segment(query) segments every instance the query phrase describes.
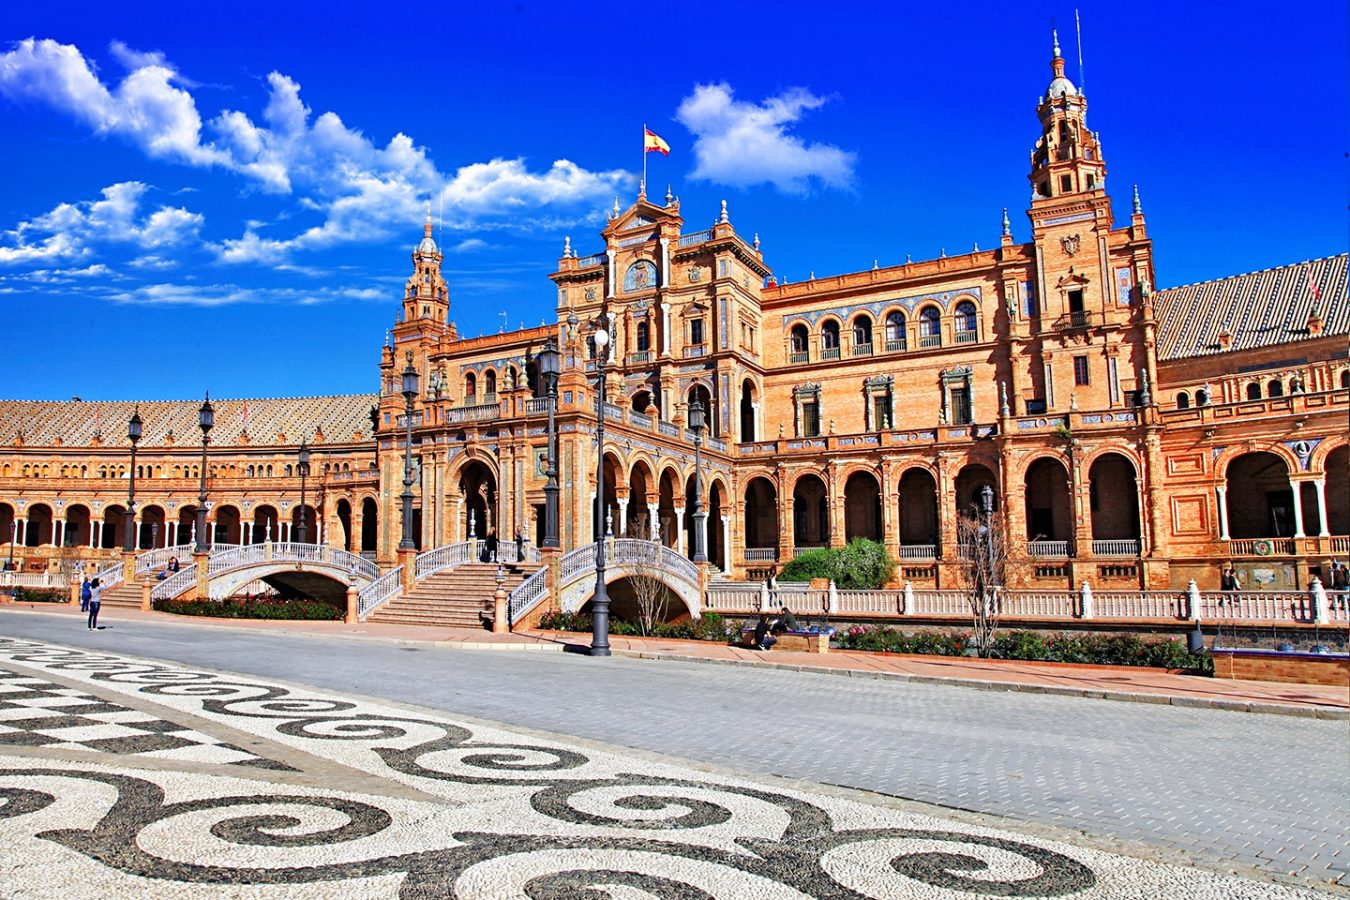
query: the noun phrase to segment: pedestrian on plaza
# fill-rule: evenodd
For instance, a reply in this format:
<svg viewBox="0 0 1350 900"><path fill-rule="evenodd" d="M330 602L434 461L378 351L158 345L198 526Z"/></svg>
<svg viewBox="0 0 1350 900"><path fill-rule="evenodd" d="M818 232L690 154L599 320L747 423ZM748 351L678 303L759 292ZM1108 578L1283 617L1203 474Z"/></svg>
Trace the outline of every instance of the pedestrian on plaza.
<svg viewBox="0 0 1350 900"><path fill-rule="evenodd" d="M91 582L89 577L86 573L81 586L81 613L87 612L91 596Z"/></svg>
<svg viewBox="0 0 1350 900"><path fill-rule="evenodd" d="M496 562L498 551L498 540L496 535L495 528L490 528L485 543L485 552L488 562Z"/></svg>
<svg viewBox="0 0 1350 900"><path fill-rule="evenodd" d="M101 604L101 597L103 590L99 578L95 577L90 583L90 597L88 605L88 619L87 624L88 630L97 630L97 620Z"/></svg>
<svg viewBox="0 0 1350 900"><path fill-rule="evenodd" d="M515 531L515 538L517 561L520 562L524 562L523 549L523 537L522 530L518 524Z"/></svg>
<svg viewBox="0 0 1350 900"><path fill-rule="evenodd" d="M1221 590L1227 592L1241 591L1242 587L1241 581L1231 566L1225 566L1221 579Z"/></svg>
<svg viewBox="0 0 1350 900"><path fill-rule="evenodd" d="M772 626L767 613L762 613L753 633L753 648L764 652L770 650L773 645L777 643L777 639L771 634Z"/></svg>

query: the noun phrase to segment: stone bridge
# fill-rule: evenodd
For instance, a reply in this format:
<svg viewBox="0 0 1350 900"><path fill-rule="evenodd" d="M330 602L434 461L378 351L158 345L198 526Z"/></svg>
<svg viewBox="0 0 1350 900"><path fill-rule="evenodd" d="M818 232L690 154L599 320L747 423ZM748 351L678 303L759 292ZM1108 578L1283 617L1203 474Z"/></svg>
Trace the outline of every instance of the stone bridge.
<svg viewBox="0 0 1350 900"><path fill-rule="evenodd" d="M213 545L207 562L210 599L219 600L232 596L250 582L265 579L317 598L336 599L344 596L349 584L364 588L380 577L380 571L374 563L347 551L325 545L288 542L266 542L246 545ZM151 600L176 598L192 591L198 585L189 549L183 570L152 587ZM137 572L149 570L142 568L138 558ZM155 551L162 557L165 551Z"/></svg>
<svg viewBox="0 0 1350 900"><path fill-rule="evenodd" d="M699 569L697 565L671 548L649 540L621 538L610 540L607 546L605 580L607 585L635 576L655 574L685 606L691 617L700 618L703 608ZM559 569L559 603L563 611L574 612L580 609L594 596L596 578L595 543L572 550L561 558ZM521 609L512 622L529 610ZM519 590L527 588L527 581Z"/></svg>

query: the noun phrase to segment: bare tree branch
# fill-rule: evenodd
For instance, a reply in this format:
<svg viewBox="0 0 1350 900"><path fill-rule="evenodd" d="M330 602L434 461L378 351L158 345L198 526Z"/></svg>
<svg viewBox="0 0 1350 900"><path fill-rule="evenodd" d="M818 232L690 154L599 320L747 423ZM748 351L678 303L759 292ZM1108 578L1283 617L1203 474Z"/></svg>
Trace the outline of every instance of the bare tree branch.
<svg viewBox="0 0 1350 900"><path fill-rule="evenodd" d="M997 514L980 515L975 509L971 514L959 516L957 523L961 582L972 617L974 644L979 655L987 659L993 651L993 637L998 626L1000 597L1006 583L1007 543L1001 516Z"/></svg>

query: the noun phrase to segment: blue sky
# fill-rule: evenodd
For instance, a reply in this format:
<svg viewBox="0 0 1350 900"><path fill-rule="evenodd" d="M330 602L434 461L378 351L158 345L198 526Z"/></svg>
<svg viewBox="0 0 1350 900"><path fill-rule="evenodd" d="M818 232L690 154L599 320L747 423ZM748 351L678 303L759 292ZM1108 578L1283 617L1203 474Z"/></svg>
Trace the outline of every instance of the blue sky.
<svg viewBox="0 0 1350 900"><path fill-rule="evenodd" d="M568 234L579 253L593 252L615 193L626 206L635 195L643 123L670 142L670 157L649 157L652 193L674 186L690 231L712 223L724 198L738 231L760 234L768 264L791 281L997 244L1001 207L1008 207L1017 239L1027 238L1028 152L1038 133L1034 102L1047 83L1052 19L1077 82L1072 6L822 4L322 4L144 2L11 6L0 26L0 293L9 398L100 399L276 396L373 391L382 336L398 314L401 288L430 198L451 284L452 317L467 337L552 317L553 286L547 279ZM1130 185L1138 183L1155 246L1159 286L1176 285L1344 251L1346 246L1347 14L1344 2L1293 4L1276 17L1269 6L1139 3L1081 6L1089 125L1100 134L1118 217L1128 217Z"/></svg>

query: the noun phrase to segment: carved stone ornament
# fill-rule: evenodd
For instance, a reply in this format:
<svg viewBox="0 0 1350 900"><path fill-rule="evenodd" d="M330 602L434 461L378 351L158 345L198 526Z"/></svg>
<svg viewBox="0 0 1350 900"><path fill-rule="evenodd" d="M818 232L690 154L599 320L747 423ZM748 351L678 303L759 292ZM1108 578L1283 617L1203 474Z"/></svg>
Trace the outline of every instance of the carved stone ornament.
<svg viewBox="0 0 1350 900"><path fill-rule="evenodd" d="M1075 234L1063 236L1060 240L1061 246L1065 254L1072 257L1078 252L1080 246L1081 238L1080 234Z"/></svg>

